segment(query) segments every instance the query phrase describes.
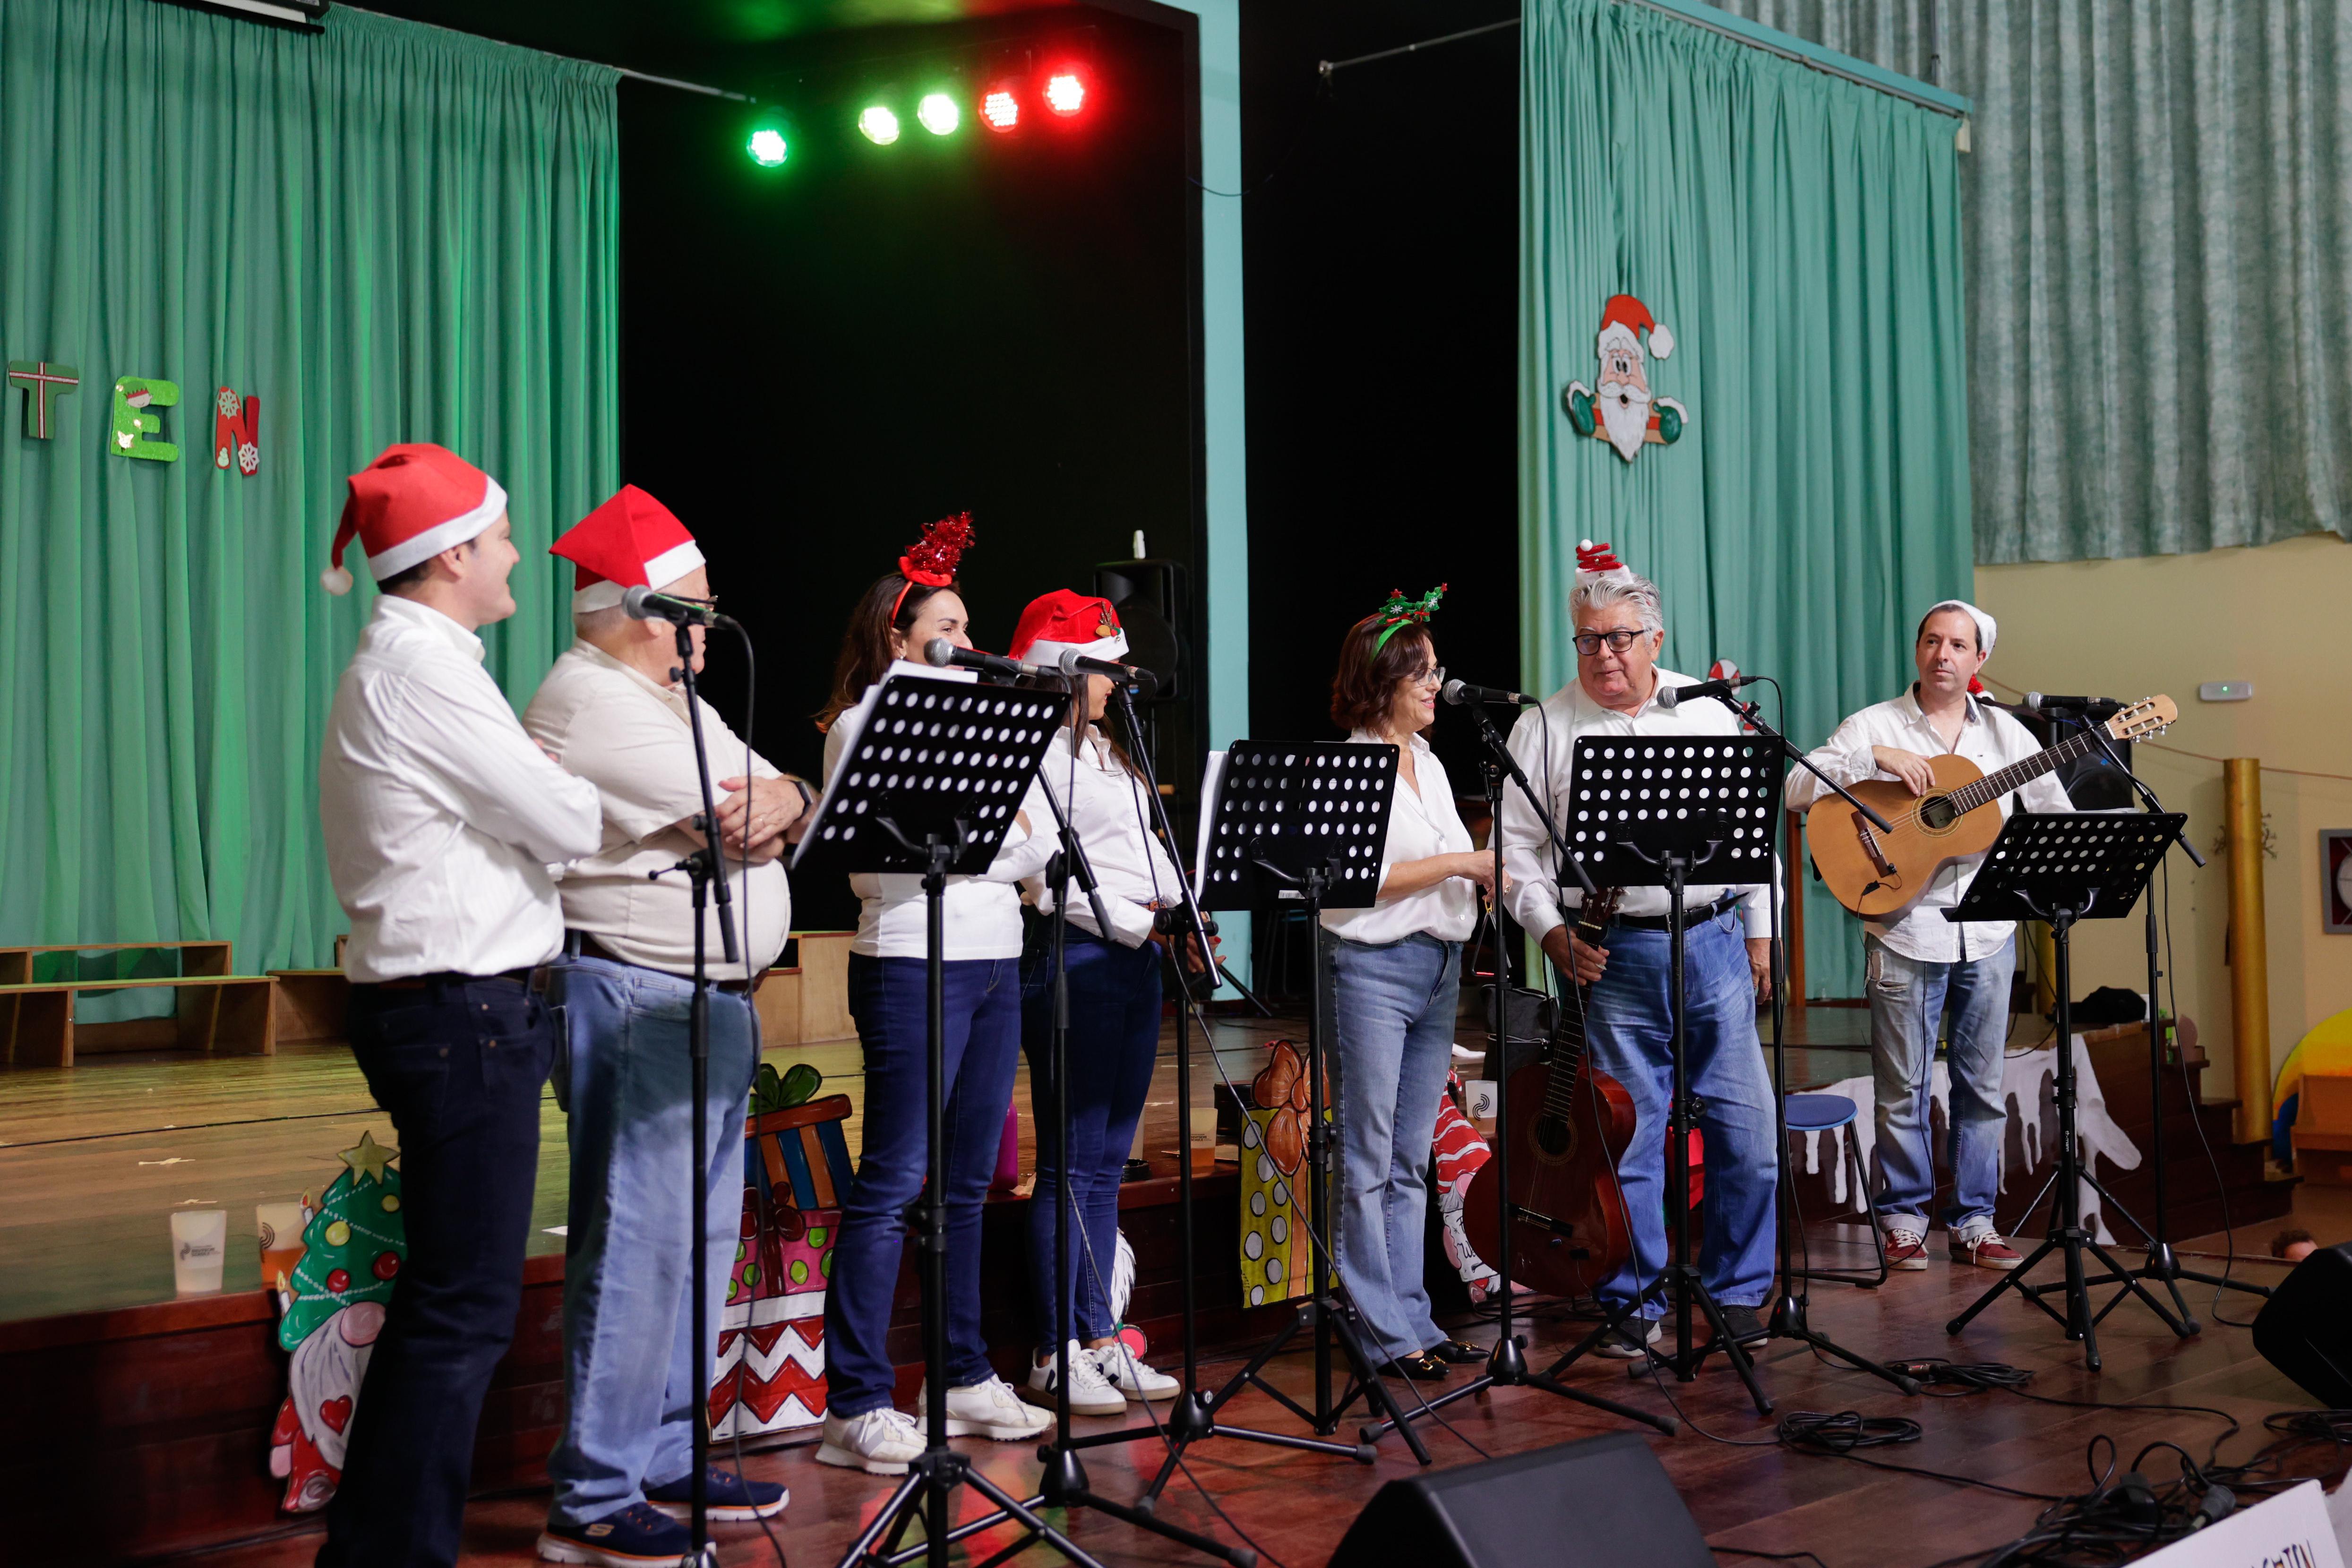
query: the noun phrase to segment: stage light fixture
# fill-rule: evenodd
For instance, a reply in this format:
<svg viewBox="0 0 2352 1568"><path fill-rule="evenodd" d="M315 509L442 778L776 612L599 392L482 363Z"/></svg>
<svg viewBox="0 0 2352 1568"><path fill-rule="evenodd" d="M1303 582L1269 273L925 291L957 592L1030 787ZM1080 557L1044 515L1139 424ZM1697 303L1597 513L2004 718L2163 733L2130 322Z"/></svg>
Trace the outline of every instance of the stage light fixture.
<svg viewBox="0 0 2352 1568"><path fill-rule="evenodd" d="M1008 86L999 85L989 89L982 99L979 111L981 119L992 131L1002 132L1012 131L1019 124L1020 104L1017 96Z"/></svg>
<svg viewBox="0 0 2352 1568"><path fill-rule="evenodd" d="M1045 89L1045 97L1050 109L1056 114L1066 118L1076 115L1084 107L1087 95L1087 88L1084 78L1075 69L1066 68L1055 72L1049 78Z"/></svg>
<svg viewBox="0 0 2352 1568"><path fill-rule="evenodd" d="M934 92L925 96L919 104L917 117L922 127L935 136L946 136L955 131L961 124L961 113L955 99L945 92Z"/></svg>
<svg viewBox="0 0 2352 1568"><path fill-rule="evenodd" d="M862 111L856 123L861 133L877 145L887 146L895 142L900 135L900 123L895 112L886 106L873 104Z"/></svg>
<svg viewBox="0 0 2352 1568"><path fill-rule="evenodd" d="M771 168L781 166L786 162L789 152L787 141L782 131L772 127L763 127L753 131L747 143L747 151L753 161L761 166Z"/></svg>

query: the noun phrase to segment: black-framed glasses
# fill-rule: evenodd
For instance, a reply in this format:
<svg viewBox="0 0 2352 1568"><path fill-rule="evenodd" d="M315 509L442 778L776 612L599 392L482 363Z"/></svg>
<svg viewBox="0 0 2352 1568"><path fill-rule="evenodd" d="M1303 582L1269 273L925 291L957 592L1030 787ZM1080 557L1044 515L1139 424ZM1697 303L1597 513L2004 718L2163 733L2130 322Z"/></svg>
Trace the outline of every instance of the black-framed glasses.
<svg viewBox="0 0 2352 1568"><path fill-rule="evenodd" d="M1598 656L1604 642L1612 653L1622 654L1640 638L1648 634L1643 630L1621 628L1606 632L1580 632L1572 639L1579 654L1585 657Z"/></svg>

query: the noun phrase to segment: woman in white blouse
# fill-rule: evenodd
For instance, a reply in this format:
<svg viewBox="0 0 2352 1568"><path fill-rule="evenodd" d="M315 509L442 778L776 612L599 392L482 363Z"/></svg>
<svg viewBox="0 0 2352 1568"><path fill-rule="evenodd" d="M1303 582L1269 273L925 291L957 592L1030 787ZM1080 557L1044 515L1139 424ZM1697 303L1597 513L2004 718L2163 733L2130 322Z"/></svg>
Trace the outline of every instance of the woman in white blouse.
<svg viewBox="0 0 2352 1568"><path fill-rule="evenodd" d="M1399 771L1389 820L1379 898L1370 908L1324 911L1336 983L1335 1044L1341 1064L1340 1270L1360 1317L1369 1350L1391 1374L1423 1379L1443 1378L1450 1364L1483 1359L1481 1349L1444 1336L1433 1322L1423 1272L1427 1167L1454 1033L1461 949L1476 923L1480 890L1493 884L1493 858L1474 852L1442 764L1421 736L1433 720L1443 674L1425 621L1442 589L1415 602L1398 596L1347 632L1332 689L1331 716L1354 742L1395 745Z"/></svg>

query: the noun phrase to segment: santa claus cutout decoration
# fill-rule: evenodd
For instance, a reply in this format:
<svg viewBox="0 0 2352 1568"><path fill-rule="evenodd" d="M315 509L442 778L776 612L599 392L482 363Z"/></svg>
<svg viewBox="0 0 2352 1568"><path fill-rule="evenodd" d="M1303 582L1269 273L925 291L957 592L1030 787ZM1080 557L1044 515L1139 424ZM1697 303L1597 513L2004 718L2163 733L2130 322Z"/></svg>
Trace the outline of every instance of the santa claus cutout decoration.
<svg viewBox="0 0 2352 1568"><path fill-rule="evenodd" d="M1670 444L1678 440L1691 416L1677 400L1654 395L1651 383L1651 362L1666 361L1675 348L1675 337L1664 325L1655 322L1640 298L1622 293L1606 300L1597 341L1600 373L1598 389L1572 381L1561 394L1564 412L1578 434L1606 441L1630 464L1646 444Z"/></svg>

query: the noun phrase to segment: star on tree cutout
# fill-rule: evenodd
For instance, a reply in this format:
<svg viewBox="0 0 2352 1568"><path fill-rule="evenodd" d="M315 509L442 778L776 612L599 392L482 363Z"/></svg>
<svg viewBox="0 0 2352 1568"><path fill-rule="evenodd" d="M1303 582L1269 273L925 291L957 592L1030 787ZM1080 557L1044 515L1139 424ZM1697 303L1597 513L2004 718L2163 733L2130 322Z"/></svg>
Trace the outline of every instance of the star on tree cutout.
<svg viewBox="0 0 2352 1568"><path fill-rule="evenodd" d="M354 1147L339 1152L338 1157L352 1170L355 1185L362 1180L373 1180L382 1185L387 1165L398 1157L399 1150L375 1144L370 1131L363 1130L360 1142Z"/></svg>

